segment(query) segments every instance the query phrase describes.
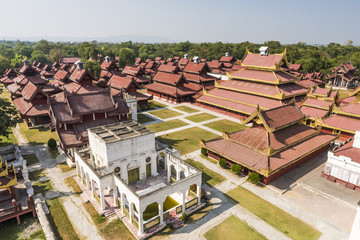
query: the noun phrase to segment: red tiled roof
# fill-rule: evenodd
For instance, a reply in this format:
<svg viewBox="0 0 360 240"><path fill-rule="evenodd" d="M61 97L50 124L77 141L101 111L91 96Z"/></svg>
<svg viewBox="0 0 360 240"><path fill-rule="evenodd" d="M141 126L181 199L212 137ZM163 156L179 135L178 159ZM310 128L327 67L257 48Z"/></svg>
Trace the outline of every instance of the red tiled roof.
<svg viewBox="0 0 360 240"><path fill-rule="evenodd" d="M8 85L7 88L11 93L16 94L21 94L20 89L21 91L21 87L19 86L15 83Z"/></svg>
<svg viewBox="0 0 360 240"><path fill-rule="evenodd" d="M28 80L35 84L44 84L48 82L48 81L42 78L38 75L34 75L36 76L29 76L26 78L30 79Z"/></svg>
<svg viewBox="0 0 360 240"><path fill-rule="evenodd" d="M282 58L282 55L274 55L262 56L259 54L247 54L244 59L243 58L242 64L250 66L270 67L274 67L277 64L279 64Z"/></svg>
<svg viewBox="0 0 360 240"><path fill-rule="evenodd" d="M302 65L303 64L290 64L289 67L290 68L296 71L299 71L301 69Z"/></svg>
<svg viewBox="0 0 360 240"><path fill-rule="evenodd" d="M20 75L16 77L12 80L16 83L22 85L26 85L28 81L28 78L24 75Z"/></svg>
<svg viewBox="0 0 360 240"><path fill-rule="evenodd" d="M35 96L38 91L37 86L30 82L29 82L23 89L21 93L26 101L31 101L34 96Z"/></svg>
<svg viewBox="0 0 360 240"><path fill-rule="evenodd" d="M360 119L353 118L344 116L334 115L332 115L328 117L324 119L323 118L323 123L333 128L342 129L348 132L355 133L356 130L360 130Z"/></svg>
<svg viewBox="0 0 360 240"><path fill-rule="evenodd" d="M314 119L318 117L323 118L328 112L328 110L325 110L312 107L305 106L301 106L301 108L300 108L304 115Z"/></svg>
<svg viewBox="0 0 360 240"><path fill-rule="evenodd" d="M151 96L150 96L137 92L130 92L132 93L128 93L131 95L135 97L136 97L136 98L138 102L142 101L146 101L154 99L153 98L152 94Z"/></svg>
<svg viewBox="0 0 360 240"><path fill-rule="evenodd" d="M84 145L84 142L83 142L77 138L75 131L70 125L67 129L68 130L63 129L59 129L58 128L57 133L61 142L65 147L69 148L73 147L80 146Z"/></svg>
<svg viewBox="0 0 360 240"><path fill-rule="evenodd" d="M219 61L221 62L225 62L230 63L236 61L235 57L231 56L226 57L228 56L222 56Z"/></svg>
<svg viewBox="0 0 360 240"><path fill-rule="evenodd" d="M224 67L223 63L218 61L219 60L213 60L208 62L207 61L208 66L213 70L214 69L219 69L223 67Z"/></svg>
<svg viewBox="0 0 360 240"><path fill-rule="evenodd" d="M215 78L215 77L205 74L200 75L196 74L188 73L183 73L183 75L187 81L188 80L194 82L199 82L197 83L204 82L212 82L219 78Z"/></svg>
<svg viewBox="0 0 360 240"><path fill-rule="evenodd" d="M24 100L25 99L21 97L19 98L15 98L13 101L13 103L18 111L23 115L27 115L26 114L30 109L32 106L32 104Z"/></svg>
<svg viewBox="0 0 360 240"><path fill-rule="evenodd" d="M325 96L328 96L330 92L330 89L323 88L317 87L318 88L314 88L316 89L312 91L312 93Z"/></svg>
<svg viewBox="0 0 360 240"><path fill-rule="evenodd" d="M77 61L81 59L80 57L70 57L66 58L60 58L60 63L71 64L73 64Z"/></svg>
<svg viewBox="0 0 360 240"><path fill-rule="evenodd" d="M181 58L178 63L180 65L185 66L189 61L189 59Z"/></svg>
<svg viewBox="0 0 360 240"><path fill-rule="evenodd" d="M355 103L351 103L347 105L344 105L340 107L343 112L344 110L344 112L356 115L359 115L360 117L360 103L356 102Z"/></svg>
<svg viewBox="0 0 360 240"><path fill-rule="evenodd" d="M183 70L185 72L193 73L197 73L197 74L201 72L205 68L206 68L208 72L210 69L207 64L208 63L199 63L189 62L185 67Z"/></svg>
<svg viewBox="0 0 360 240"><path fill-rule="evenodd" d="M345 144L333 152L335 156L344 156L350 158L353 162L360 163L360 149L355 147L353 147L354 140L351 140L351 141Z"/></svg>
<svg viewBox="0 0 360 240"><path fill-rule="evenodd" d="M39 105L33 105L26 114L29 117L41 116L48 115L49 113L49 106L46 104L41 104Z"/></svg>
<svg viewBox="0 0 360 240"><path fill-rule="evenodd" d="M169 85L159 83L155 82L157 83L152 83L145 86L145 88L151 91L166 94L172 96L181 96L194 95L195 93L196 92L186 87L177 87Z"/></svg>
<svg viewBox="0 0 360 240"><path fill-rule="evenodd" d="M334 103L332 102L327 101L323 100L320 100L312 98L307 98L304 102L303 104L306 105L314 106L326 109L330 109L328 108Z"/></svg>
<svg viewBox="0 0 360 240"><path fill-rule="evenodd" d="M203 95L197 99L197 101L202 102L213 105L236 111L239 112L245 113L249 115L253 113L256 109L256 107L255 107L240 103L231 101L230 100L222 99L209 95Z"/></svg>
<svg viewBox="0 0 360 240"><path fill-rule="evenodd" d="M286 105L284 106L283 106L271 109L265 111L261 111L261 114L266 122L267 125L271 128L276 129L292 123L298 122L304 118L304 116L300 109L297 106L293 105Z"/></svg>
<svg viewBox="0 0 360 240"><path fill-rule="evenodd" d="M95 79L94 78L91 74L90 72L85 69L80 69L76 68L72 73L69 78L69 79L73 81L78 82L82 81L84 77L88 75L91 79Z"/></svg>
<svg viewBox="0 0 360 240"><path fill-rule="evenodd" d="M77 136L84 140L85 141L87 141L88 137L88 133L87 129L95 127L115 123L118 121L116 119L111 117L112 118L97 119L93 121L89 121L81 123L76 123L73 125Z"/></svg>
<svg viewBox="0 0 360 240"><path fill-rule="evenodd" d="M5 84L9 84L14 83L14 81L6 76L4 78L3 76L0 80L0 83Z"/></svg>
<svg viewBox="0 0 360 240"><path fill-rule="evenodd" d="M129 87L133 84L137 85L135 80L131 77L125 76L121 76L113 75L115 76L111 77L108 83L108 85L112 85L110 86L117 89L122 89L122 88L126 91L127 91Z"/></svg>
<svg viewBox="0 0 360 240"><path fill-rule="evenodd" d="M55 104L51 105L52 112L54 115L57 122L62 123L72 123L79 122L81 121L81 117L77 116L72 116L66 103L58 103L60 104Z"/></svg>
<svg viewBox="0 0 360 240"><path fill-rule="evenodd" d="M345 98L341 98L340 101L341 105L355 102L357 98L357 96L356 95L349 97Z"/></svg>
<svg viewBox="0 0 360 240"><path fill-rule="evenodd" d="M160 64L159 68L158 66L158 71L171 73L175 73L179 71L177 70L179 70L177 66L175 65Z"/></svg>
<svg viewBox="0 0 360 240"><path fill-rule="evenodd" d="M259 81L267 81L265 82L273 83L277 81L278 79L283 82L295 81L298 79L297 78L287 73L279 71L277 72L267 71L255 70L247 69L243 69L236 72L231 73L231 77L235 77L237 78L250 80Z"/></svg>
<svg viewBox="0 0 360 240"><path fill-rule="evenodd" d="M157 72L153 78L156 82L159 82L175 86L177 86L180 82L186 80L182 77L184 76L179 74L175 74L164 72L159 72L161 71Z"/></svg>
<svg viewBox="0 0 360 240"><path fill-rule="evenodd" d="M235 101L248 104L253 106L254 107L257 105L264 108L273 108L277 107L282 106L282 104L280 100L269 99L269 98L254 95L238 92L227 90L222 89L218 89L214 89L209 91L208 94L209 94L216 97L225 99L231 101Z"/></svg>
<svg viewBox="0 0 360 240"><path fill-rule="evenodd" d="M54 78L60 80L65 80L67 78L68 74L68 72L64 70L60 69L55 73Z"/></svg>
<svg viewBox="0 0 360 240"><path fill-rule="evenodd" d="M139 68L141 67L133 67L127 66L123 69L122 73L125 74L129 75L136 76L138 75L141 69Z"/></svg>

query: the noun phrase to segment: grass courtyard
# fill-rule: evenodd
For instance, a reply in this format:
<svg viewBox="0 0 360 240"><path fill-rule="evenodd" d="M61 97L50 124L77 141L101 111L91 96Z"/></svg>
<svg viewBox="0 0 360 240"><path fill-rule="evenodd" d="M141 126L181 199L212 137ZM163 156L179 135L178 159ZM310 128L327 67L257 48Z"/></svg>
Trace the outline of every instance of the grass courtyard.
<svg viewBox="0 0 360 240"><path fill-rule="evenodd" d="M187 113L192 113L199 112L199 111L193 108L189 107L185 105L181 105L183 106L178 106L174 107L174 108Z"/></svg>
<svg viewBox="0 0 360 240"><path fill-rule="evenodd" d="M200 113L198 114L186 117L185 118L191 121L196 123L205 121L216 118L216 116L206 113Z"/></svg>
<svg viewBox="0 0 360 240"><path fill-rule="evenodd" d="M320 237L321 233L306 223L293 216L277 207L254 194L248 190L240 186L239 186L226 194L240 205L248 210L263 220L288 236L292 239L297 240L314 240Z"/></svg>
<svg viewBox="0 0 360 240"><path fill-rule="evenodd" d="M151 114L159 118L164 119L170 118L182 115L181 113L176 112L172 110L166 109L160 109L162 110L158 110L149 112Z"/></svg>
<svg viewBox="0 0 360 240"><path fill-rule="evenodd" d="M167 106L167 105L156 101L154 100L150 100L149 103L151 103L155 105L155 107L160 108L168 107Z"/></svg>
<svg viewBox="0 0 360 240"><path fill-rule="evenodd" d="M213 171L210 169L206 167L201 163L197 161L191 159L187 159L186 162L195 167L201 171L202 171L202 181L212 186L214 186L226 180L226 178L218 173Z"/></svg>
<svg viewBox="0 0 360 240"><path fill-rule="evenodd" d="M159 136L158 139L166 143L179 150L180 150L181 154L182 155L187 154L196 150L200 148L200 137L204 140L209 140L218 137L217 135L197 127L193 127L191 128Z"/></svg>
<svg viewBox="0 0 360 240"><path fill-rule="evenodd" d="M204 234L204 237L208 240L218 240L216 239L230 240L234 239L241 240L261 240L268 239L261 235L257 232L257 231L250 227L247 223L242 221L236 217L235 216L231 216L221 223Z"/></svg>
<svg viewBox="0 0 360 240"><path fill-rule="evenodd" d="M28 162L26 162L27 166L29 166L36 163L39 163L39 160L35 154L29 154L27 155L23 155L24 159Z"/></svg>
<svg viewBox="0 0 360 240"><path fill-rule="evenodd" d="M188 125L188 124L183 121L182 121L178 119L173 119L173 120L161 122L145 126L148 128L156 132L159 132L168 130L181 127Z"/></svg>
<svg viewBox="0 0 360 240"><path fill-rule="evenodd" d="M224 130L229 133L230 133L241 130L247 128L247 127L241 124L240 121L237 123L226 119L222 119L222 120L215 121L210 123L204 124L204 126L211 128L217 131L221 132Z"/></svg>
<svg viewBox="0 0 360 240"><path fill-rule="evenodd" d="M138 122L141 124L147 123L156 120L144 114L139 113L137 117L138 117Z"/></svg>
<svg viewBox="0 0 360 240"><path fill-rule="evenodd" d="M55 131L53 132L51 132L49 128L40 127L38 128L29 129L25 123L20 123L20 129L23 134L24 134L31 146L32 145L37 145L46 144L51 137L57 141L59 141L58 137Z"/></svg>
<svg viewBox="0 0 360 240"><path fill-rule="evenodd" d="M1 136L0 137L0 147L2 147L14 144L16 143L16 140L13 134L11 132L8 137L8 138Z"/></svg>

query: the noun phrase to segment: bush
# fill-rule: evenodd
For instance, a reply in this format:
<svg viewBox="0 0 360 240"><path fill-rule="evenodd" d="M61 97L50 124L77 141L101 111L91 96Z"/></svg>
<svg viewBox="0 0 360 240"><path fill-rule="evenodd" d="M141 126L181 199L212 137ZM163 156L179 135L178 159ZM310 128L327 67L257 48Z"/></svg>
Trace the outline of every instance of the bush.
<svg viewBox="0 0 360 240"><path fill-rule="evenodd" d="M201 150L201 154L205 156L208 156L207 149L206 149L202 147Z"/></svg>
<svg viewBox="0 0 360 240"><path fill-rule="evenodd" d="M219 164L222 168L226 168L226 166L227 164L225 159L223 158L221 158L219 162Z"/></svg>
<svg viewBox="0 0 360 240"><path fill-rule="evenodd" d="M152 102L149 102L148 104L148 108L151 109L155 109L156 105Z"/></svg>
<svg viewBox="0 0 360 240"><path fill-rule="evenodd" d="M187 217L186 213L184 212L183 212L180 218L182 221L186 221Z"/></svg>
<svg viewBox="0 0 360 240"><path fill-rule="evenodd" d="M47 144L49 148L54 149L57 147L57 144L55 139L51 138L49 139Z"/></svg>
<svg viewBox="0 0 360 240"><path fill-rule="evenodd" d="M171 222L167 224L167 227L171 229L173 229L173 222L172 224Z"/></svg>
<svg viewBox="0 0 360 240"><path fill-rule="evenodd" d="M258 184L260 181L260 175L258 173L254 172L253 172L249 174L248 181L252 182L254 184Z"/></svg>
<svg viewBox="0 0 360 240"><path fill-rule="evenodd" d="M237 164L233 164L231 167L232 172L233 172L238 175L241 173L241 166Z"/></svg>

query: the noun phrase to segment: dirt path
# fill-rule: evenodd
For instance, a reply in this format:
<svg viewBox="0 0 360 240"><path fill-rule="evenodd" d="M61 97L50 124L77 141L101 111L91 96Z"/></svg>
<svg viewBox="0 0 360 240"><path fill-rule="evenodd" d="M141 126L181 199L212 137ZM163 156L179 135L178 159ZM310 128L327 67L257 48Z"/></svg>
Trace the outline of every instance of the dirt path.
<svg viewBox="0 0 360 240"><path fill-rule="evenodd" d="M13 130L13 133L17 141L18 145L26 145L28 144L28 140L27 140L26 136L24 136L21 132L19 124L17 124L15 128L11 129Z"/></svg>

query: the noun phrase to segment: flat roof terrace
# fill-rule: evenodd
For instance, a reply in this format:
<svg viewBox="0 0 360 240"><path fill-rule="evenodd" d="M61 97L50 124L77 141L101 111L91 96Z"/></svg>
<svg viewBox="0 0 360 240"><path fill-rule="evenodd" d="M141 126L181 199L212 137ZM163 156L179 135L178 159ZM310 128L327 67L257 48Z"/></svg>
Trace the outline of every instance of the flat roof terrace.
<svg viewBox="0 0 360 240"><path fill-rule="evenodd" d="M153 131L138 123L134 121L123 121L125 122L121 122L97 127L95 127L88 130L93 133L107 143L115 142L135 137L146 135L151 133L155 133Z"/></svg>

